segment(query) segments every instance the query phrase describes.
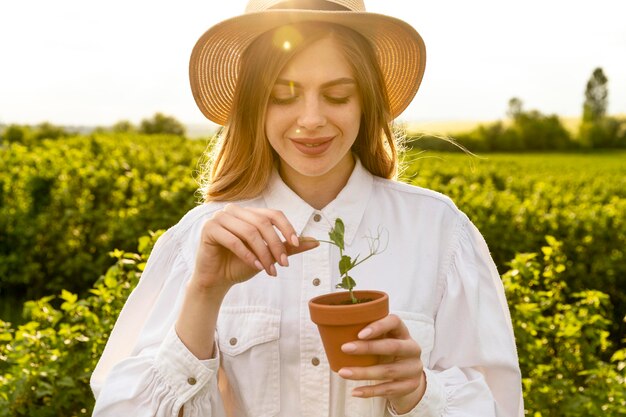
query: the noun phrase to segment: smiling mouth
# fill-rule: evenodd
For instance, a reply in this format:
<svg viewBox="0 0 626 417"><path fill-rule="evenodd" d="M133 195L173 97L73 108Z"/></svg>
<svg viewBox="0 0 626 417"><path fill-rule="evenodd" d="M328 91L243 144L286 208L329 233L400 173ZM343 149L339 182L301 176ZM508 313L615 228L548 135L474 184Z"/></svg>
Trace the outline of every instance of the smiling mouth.
<svg viewBox="0 0 626 417"><path fill-rule="evenodd" d="M333 136L329 136L327 137L305 138L291 139L291 140L295 147L305 154L310 156L314 156L324 154L330 147L332 142L335 137Z"/></svg>
<svg viewBox="0 0 626 417"><path fill-rule="evenodd" d="M315 147L320 146L326 144L334 138L330 136L328 137L308 138L290 139L294 142L300 145L302 145L308 147Z"/></svg>

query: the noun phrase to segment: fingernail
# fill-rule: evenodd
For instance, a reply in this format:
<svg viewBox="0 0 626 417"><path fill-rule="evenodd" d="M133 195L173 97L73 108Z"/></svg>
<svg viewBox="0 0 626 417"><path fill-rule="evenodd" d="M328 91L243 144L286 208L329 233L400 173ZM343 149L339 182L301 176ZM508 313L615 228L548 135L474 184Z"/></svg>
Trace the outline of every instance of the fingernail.
<svg viewBox="0 0 626 417"><path fill-rule="evenodd" d="M359 338L362 339L366 338L372 334L372 329L368 327L359 332L358 335Z"/></svg>
<svg viewBox="0 0 626 417"><path fill-rule="evenodd" d="M298 238L295 234L291 236L291 241L293 245L294 246L299 246L299 242L300 243Z"/></svg>
<svg viewBox="0 0 626 417"><path fill-rule="evenodd" d="M363 392L362 391L358 391L354 390L352 392L352 396L355 397L361 397L363 396Z"/></svg>
<svg viewBox="0 0 626 417"><path fill-rule="evenodd" d="M286 254L283 253L281 256L281 264L284 266L289 266L288 258Z"/></svg>
<svg viewBox="0 0 626 417"><path fill-rule="evenodd" d="M347 369L343 368L339 370L338 374L342 377L347 378L352 376L353 374L353 372Z"/></svg>
<svg viewBox="0 0 626 417"><path fill-rule="evenodd" d="M353 343L347 343L341 346L342 351L347 352L352 352L356 350L357 348L357 346Z"/></svg>
<svg viewBox="0 0 626 417"><path fill-rule="evenodd" d="M270 267L270 275L274 276L275 278L277 275L277 271L274 265L272 264Z"/></svg>
<svg viewBox="0 0 626 417"><path fill-rule="evenodd" d="M256 260L254 262L255 267L259 270L260 270L264 269L262 263L261 265L260 261Z"/></svg>

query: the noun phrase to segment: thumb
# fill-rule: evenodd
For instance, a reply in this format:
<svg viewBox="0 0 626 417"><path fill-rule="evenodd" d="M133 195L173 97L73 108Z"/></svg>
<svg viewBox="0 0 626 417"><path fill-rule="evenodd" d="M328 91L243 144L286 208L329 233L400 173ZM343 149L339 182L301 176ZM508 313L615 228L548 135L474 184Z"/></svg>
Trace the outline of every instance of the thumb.
<svg viewBox="0 0 626 417"><path fill-rule="evenodd" d="M290 242L285 242L286 249L289 256L304 252L312 249L319 246L320 242L314 238L310 237L299 237L299 246L295 246L289 243Z"/></svg>

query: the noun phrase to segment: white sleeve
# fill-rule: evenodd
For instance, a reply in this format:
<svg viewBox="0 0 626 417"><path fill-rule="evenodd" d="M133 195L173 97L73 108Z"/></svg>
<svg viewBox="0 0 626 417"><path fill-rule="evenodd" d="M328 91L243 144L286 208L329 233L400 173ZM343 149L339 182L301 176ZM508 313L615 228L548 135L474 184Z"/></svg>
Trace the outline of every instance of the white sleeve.
<svg viewBox="0 0 626 417"><path fill-rule="evenodd" d="M427 388L422 400L413 410L402 416L421 417L470 417L523 417L521 376L511 321L502 283L483 237L473 224L463 214L458 231L459 238L446 274L443 295L435 320L435 344L430 356L430 369L426 369Z"/></svg>
<svg viewBox="0 0 626 417"><path fill-rule="evenodd" d="M219 351L215 359L199 360L185 347L174 330L174 324L182 303L185 287L191 271L183 258L174 227L161 236L152 251L138 285L131 294L121 312L91 379L91 384L96 400L93 416L137 416L176 417L183 404L185 417L221 416L223 409L217 385L217 376L219 364Z"/></svg>

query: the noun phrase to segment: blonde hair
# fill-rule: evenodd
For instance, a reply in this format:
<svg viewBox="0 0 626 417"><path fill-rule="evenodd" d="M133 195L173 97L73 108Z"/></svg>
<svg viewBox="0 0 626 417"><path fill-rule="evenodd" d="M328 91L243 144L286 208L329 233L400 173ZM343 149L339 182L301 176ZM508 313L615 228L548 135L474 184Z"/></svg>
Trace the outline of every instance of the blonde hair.
<svg viewBox="0 0 626 417"><path fill-rule="evenodd" d="M360 129L352 149L366 169L374 175L385 178L395 178L398 163L397 148L391 128L392 117L385 83L374 51L370 43L358 33L344 26L318 22L304 22L289 27L287 32L299 34L294 38L299 41L289 49L275 46L281 45L280 36L285 33L285 26L261 35L246 50L243 54L229 120L217 138L217 142L201 177L201 187L206 201L232 201L258 197L267 186L273 167L278 164L279 158L266 139L264 122L267 105L272 88L282 69L292 57L312 43L329 36L336 40L351 66L360 93L362 112Z"/></svg>

